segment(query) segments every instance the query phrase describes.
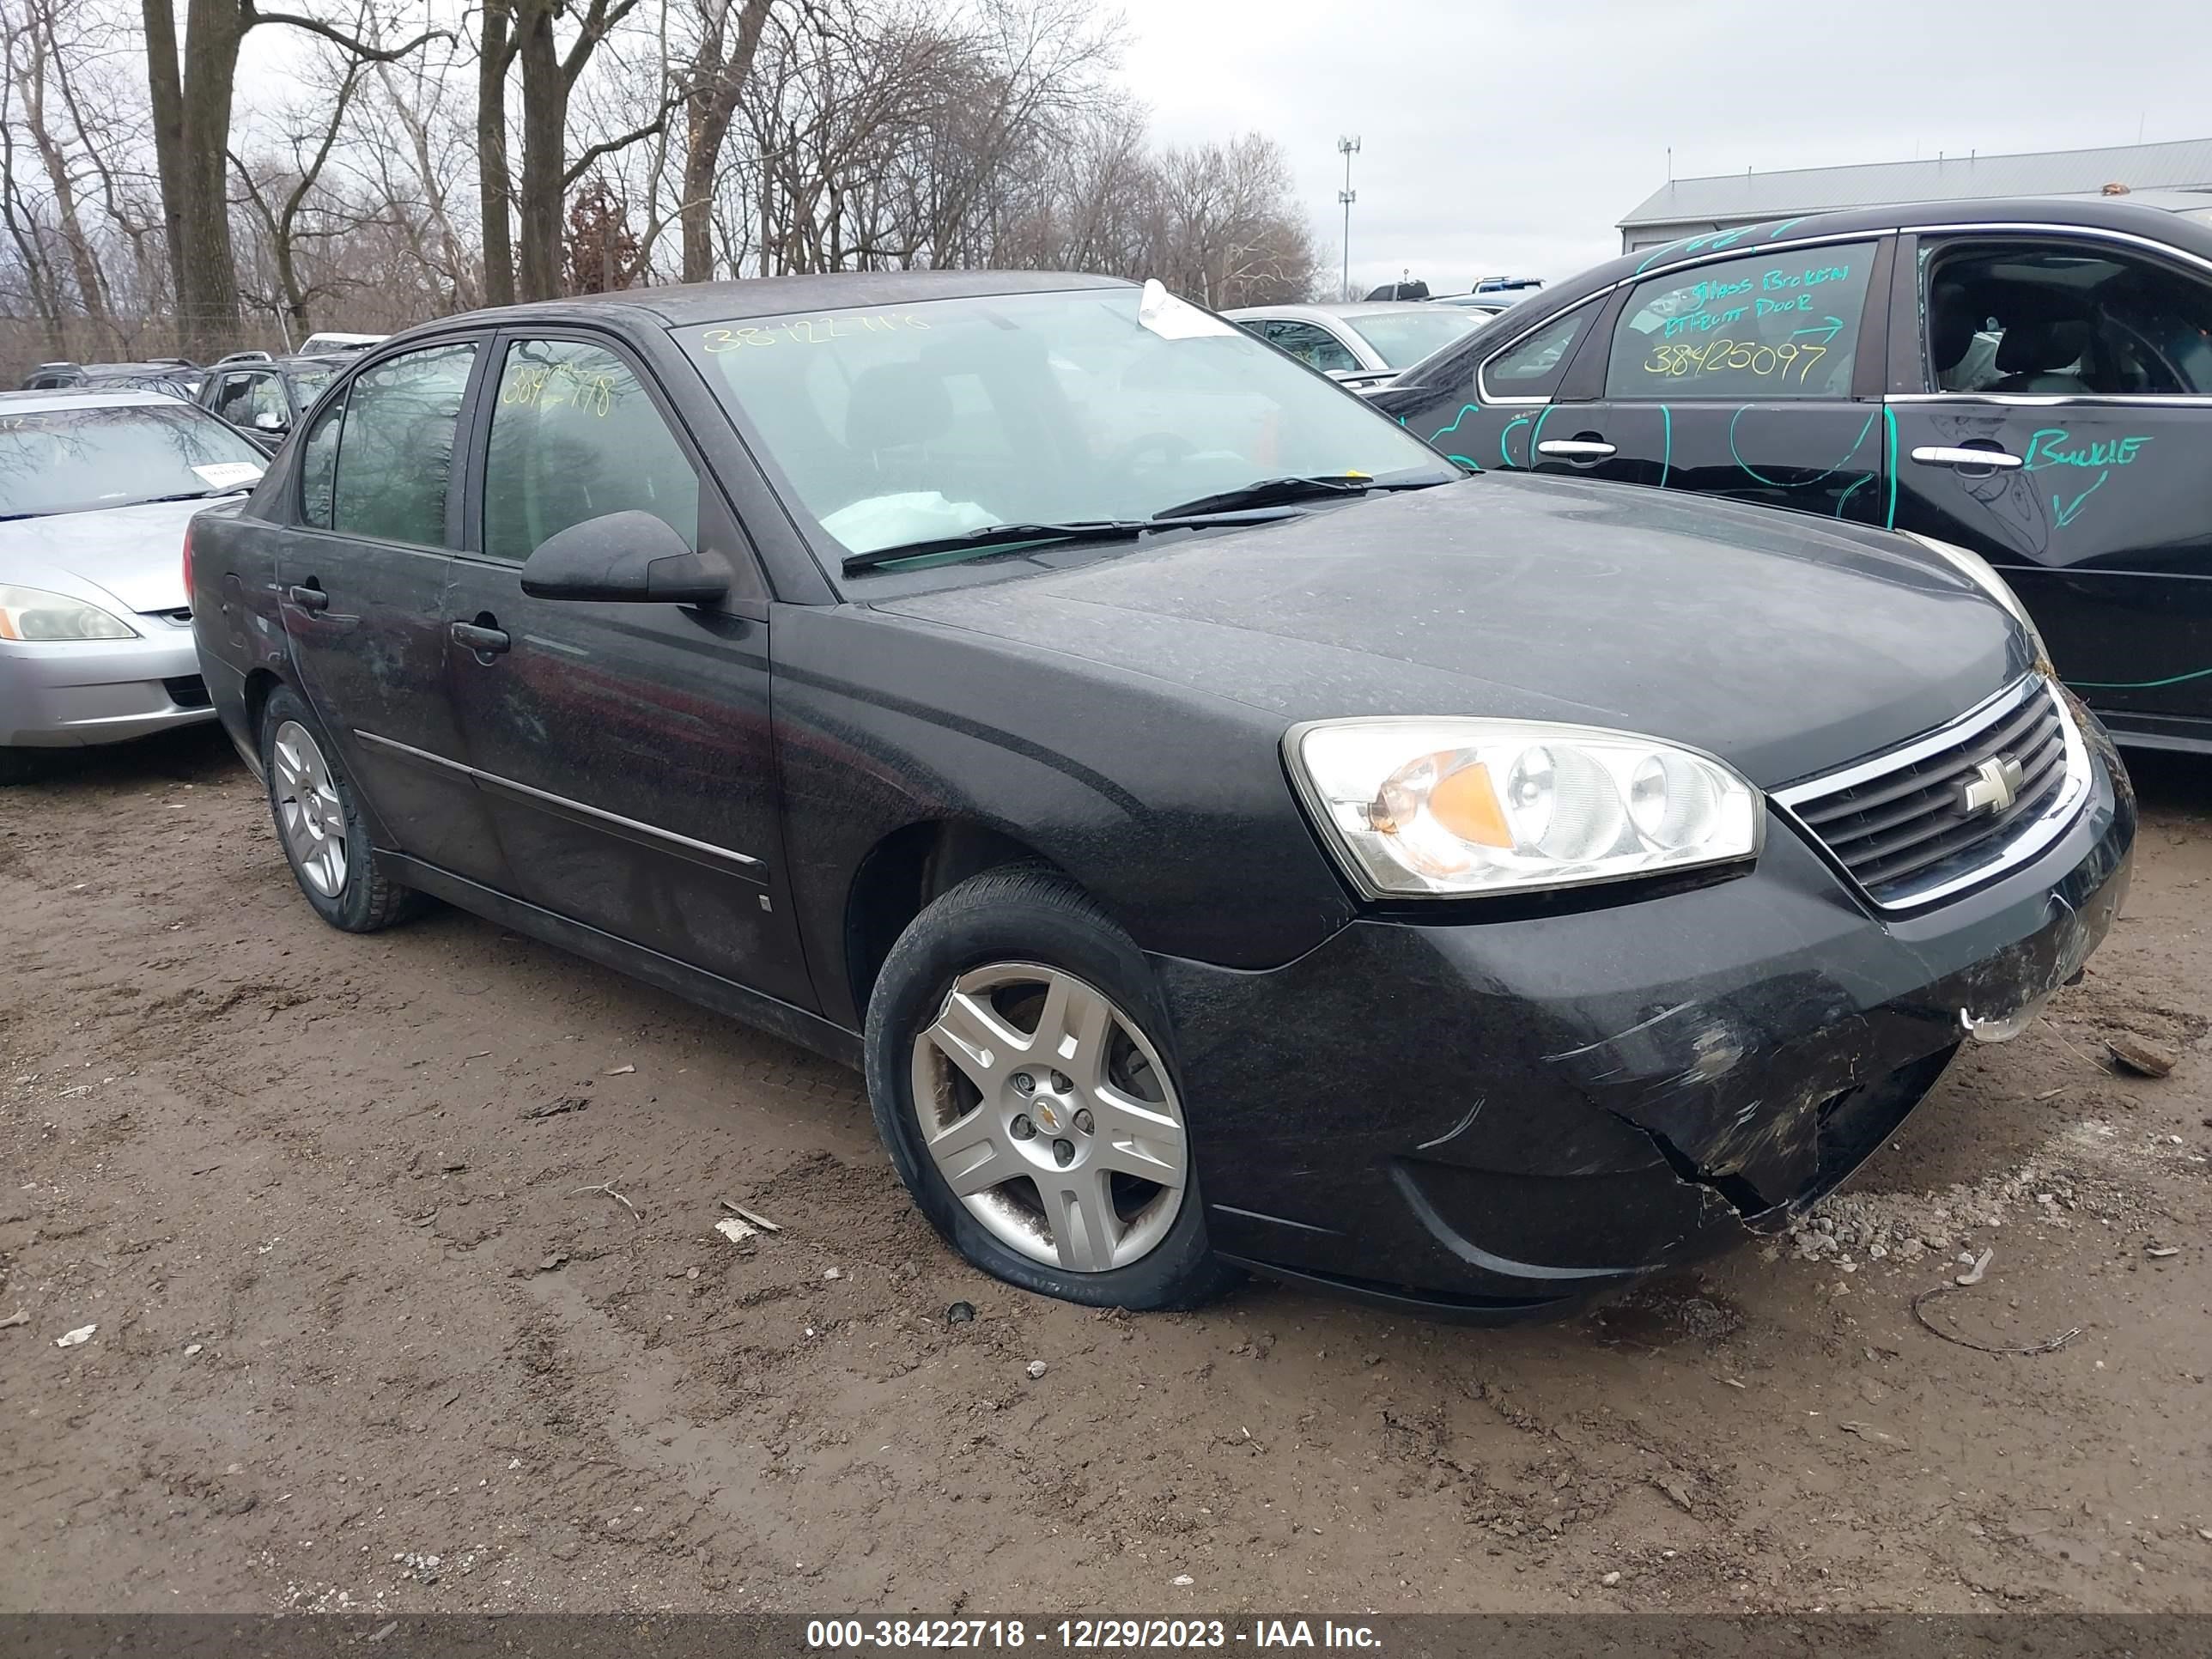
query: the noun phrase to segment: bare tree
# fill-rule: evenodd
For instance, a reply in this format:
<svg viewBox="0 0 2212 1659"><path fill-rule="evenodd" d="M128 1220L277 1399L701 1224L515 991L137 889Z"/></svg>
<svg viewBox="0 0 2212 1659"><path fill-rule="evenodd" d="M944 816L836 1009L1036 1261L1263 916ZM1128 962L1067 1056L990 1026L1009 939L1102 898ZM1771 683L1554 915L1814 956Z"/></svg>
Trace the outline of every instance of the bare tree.
<svg viewBox="0 0 2212 1659"><path fill-rule="evenodd" d="M1114 84L1117 27L1082 0L423 0L400 29L380 0L0 0L0 356L210 352L330 325L389 329L463 307L589 288L736 273L992 264L1085 269L1151 276L1215 305L1303 294L1312 283L1313 243L1278 149L1261 137L1169 151L1152 143L1143 109ZM258 99L234 110L242 43L265 23L264 39L295 41L280 72L314 86L313 99ZM240 302L267 309L248 328Z"/></svg>
<svg viewBox="0 0 2212 1659"><path fill-rule="evenodd" d="M1259 134L1247 134L1229 143L1168 152L1160 167L1161 198L1167 217L1168 244L1158 252L1165 263L1158 274L1172 287L1222 307L1305 296L1312 289L1316 264L1312 238L1303 220L1286 209L1291 190L1288 164L1278 143Z"/></svg>
<svg viewBox="0 0 2212 1659"><path fill-rule="evenodd" d="M239 56L248 32L266 23L321 35L361 59L398 59L446 32L431 28L397 48L378 48L310 15L258 10L257 0L186 0L185 27L180 46L173 0L143 0L154 142L167 232L179 331L187 352L200 356L220 349L238 326L239 306L225 179Z"/></svg>
<svg viewBox="0 0 2212 1659"><path fill-rule="evenodd" d="M716 170L754 63L773 0L694 0L698 37L679 80L684 114L684 147L678 210L682 241L681 279L688 283L711 280L714 273L713 210Z"/></svg>
<svg viewBox="0 0 2212 1659"><path fill-rule="evenodd" d="M94 325L105 324L107 308L106 285L78 204L79 169L58 134L53 105L58 101L59 38L70 31L58 0L27 0L21 23L5 27L6 58L24 127L36 151L46 177L61 253L70 265L78 305Z"/></svg>
<svg viewBox="0 0 2212 1659"><path fill-rule="evenodd" d="M520 127L522 154L520 185L511 192L518 210L520 242L515 273L516 295L525 300L552 297L559 291L563 202L566 191L601 160L661 131L676 100L663 96L647 118L630 130L589 143L572 160L566 152L568 106L579 78L610 36L636 9L641 0L586 0L575 35L563 48L556 38L556 21L565 14L563 0L510 0L513 33L507 46L520 66Z"/></svg>
<svg viewBox="0 0 2212 1659"><path fill-rule="evenodd" d="M310 331L309 301L329 289L329 283L311 282L304 271L306 246L359 227L361 216L313 207L315 196L369 65L369 59L342 55L314 103L288 110L283 137L289 154L280 166L256 169L233 151L229 156L242 196L264 235L273 269L276 291L264 303L283 318L288 346Z"/></svg>

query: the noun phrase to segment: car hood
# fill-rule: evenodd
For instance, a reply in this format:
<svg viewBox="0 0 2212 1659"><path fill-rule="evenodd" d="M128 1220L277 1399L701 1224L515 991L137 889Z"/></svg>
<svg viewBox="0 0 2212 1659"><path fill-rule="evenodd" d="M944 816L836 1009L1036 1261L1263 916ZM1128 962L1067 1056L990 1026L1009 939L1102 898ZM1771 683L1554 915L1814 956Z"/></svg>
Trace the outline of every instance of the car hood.
<svg viewBox="0 0 2212 1659"><path fill-rule="evenodd" d="M2027 637L2005 611L1945 562L1897 536L1804 515L1620 485L1492 476L1353 503L1277 525L1193 538L1065 568L879 602L880 610L1146 674L1299 720L1343 716L1461 714L1566 720L1642 732L1714 752L1767 788L1826 770L1953 720L2020 676L2032 659Z"/></svg>
<svg viewBox="0 0 2212 1659"><path fill-rule="evenodd" d="M190 519L215 504L205 499L75 512L0 522L0 579L122 605L128 611L140 613L181 608L187 604L181 563L184 529Z"/></svg>

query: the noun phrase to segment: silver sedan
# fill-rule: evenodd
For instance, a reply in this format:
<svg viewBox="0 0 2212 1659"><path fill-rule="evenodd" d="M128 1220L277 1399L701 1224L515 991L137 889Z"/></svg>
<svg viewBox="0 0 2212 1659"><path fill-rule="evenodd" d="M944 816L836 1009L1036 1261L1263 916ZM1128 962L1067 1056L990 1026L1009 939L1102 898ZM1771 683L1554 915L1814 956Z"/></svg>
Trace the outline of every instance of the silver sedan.
<svg viewBox="0 0 2212 1659"><path fill-rule="evenodd" d="M1353 389L1373 392L1407 368L1490 321L1490 311L1413 301L1376 301L1334 304L1290 304L1243 307L1224 312L1224 317Z"/></svg>
<svg viewBox="0 0 2212 1659"><path fill-rule="evenodd" d="M182 563L186 522L211 502L252 489L267 464L261 452L210 414L167 396L145 392L0 393L0 782L29 775L52 750L124 741L214 718L196 658Z"/></svg>

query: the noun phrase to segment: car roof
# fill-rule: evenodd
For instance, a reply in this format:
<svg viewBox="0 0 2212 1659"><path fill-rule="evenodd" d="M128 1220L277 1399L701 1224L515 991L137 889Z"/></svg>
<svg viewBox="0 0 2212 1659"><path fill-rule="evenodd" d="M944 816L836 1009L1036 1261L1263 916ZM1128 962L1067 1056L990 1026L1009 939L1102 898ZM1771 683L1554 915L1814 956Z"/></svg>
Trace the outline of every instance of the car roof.
<svg viewBox="0 0 2212 1659"><path fill-rule="evenodd" d="M222 362L196 372L211 375L218 371L226 375L246 373L303 368L340 370L358 360L354 354L287 354L262 358Z"/></svg>
<svg viewBox="0 0 2212 1659"><path fill-rule="evenodd" d="M1912 204L1844 210L1703 233L1620 256L1540 291L1541 313L1529 310L1530 301L1515 307L1516 319L1555 313L1565 304L1630 277L1723 252L1748 253L1841 234L1879 234L1905 227L1947 228L2014 224L2122 232L2163 242L2212 260L2212 229L2171 213L2112 198L2009 198Z"/></svg>
<svg viewBox="0 0 2212 1659"><path fill-rule="evenodd" d="M876 307L939 300L1134 286L1121 278L1065 272L961 270L956 270L849 271L642 288L478 310L441 320L435 327L514 322L606 319L611 311L672 328L822 309Z"/></svg>
<svg viewBox="0 0 2212 1659"><path fill-rule="evenodd" d="M1536 291L1492 317L1478 329L1405 371L1405 383L1413 384L1427 366L1474 349L1485 353L1547 325L1566 312L1620 283L1705 259L1749 255L1842 236L1878 236L1905 228L1947 228L1995 226L2112 231L2162 243L2212 263L2212 228L2166 211L2107 198L2026 198L1897 204L1881 207L1844 210L1701 233L1613 258Z"/></svg>
<svg viewBox="0 0 2212 1659"><path fill-rule="evenodd" d="M170 410L180 406L181 399L166 393L135 389L105 389L79 386L34 391L0 392L0 407L13 414L44 412L52 410L92 407L158 407Z"/></svg>

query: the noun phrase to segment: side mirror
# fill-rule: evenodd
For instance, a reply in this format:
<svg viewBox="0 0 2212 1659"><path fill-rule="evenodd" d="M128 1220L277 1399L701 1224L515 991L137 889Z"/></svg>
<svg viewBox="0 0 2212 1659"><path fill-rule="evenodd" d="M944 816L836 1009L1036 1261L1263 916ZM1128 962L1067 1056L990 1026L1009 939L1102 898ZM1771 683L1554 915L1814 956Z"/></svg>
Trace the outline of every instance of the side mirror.
<svg viewBox="0 0 2212 1659"><path fill-rule="evenodd" d="M692 551L681 536L663 520L641 510L625 510L581 521L554 534L538 547L523 565L520 580L524 592L535 598L606 602L663 602L690 605L714 604L727 596L732 575L720 555Z"/></svg>
<svg viewBox="0 0 2212 1659"><path fill-rule="evenodd" d="M285 430L288 424L281 416L273 411L264 410L254 416L253 424L256 428L261 431L273 434L281 433Z"/></svg>

